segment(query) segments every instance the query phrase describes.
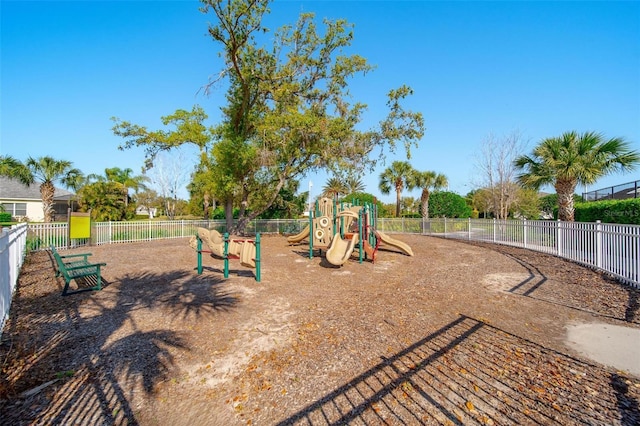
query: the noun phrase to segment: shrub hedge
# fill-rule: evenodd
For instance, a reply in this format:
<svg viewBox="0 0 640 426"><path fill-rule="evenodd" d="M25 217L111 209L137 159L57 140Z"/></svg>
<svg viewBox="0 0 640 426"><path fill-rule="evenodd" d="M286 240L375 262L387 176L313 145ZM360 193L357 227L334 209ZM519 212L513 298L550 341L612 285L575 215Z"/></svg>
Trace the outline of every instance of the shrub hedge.
<svg viewBox="0 0 640 426"><path fill-rule="evenodd" d="M575 204L575 222L595 222L599 220L603 223L634 224L640 224L640 199L617 200L609 200L581 203Z"/></svg>

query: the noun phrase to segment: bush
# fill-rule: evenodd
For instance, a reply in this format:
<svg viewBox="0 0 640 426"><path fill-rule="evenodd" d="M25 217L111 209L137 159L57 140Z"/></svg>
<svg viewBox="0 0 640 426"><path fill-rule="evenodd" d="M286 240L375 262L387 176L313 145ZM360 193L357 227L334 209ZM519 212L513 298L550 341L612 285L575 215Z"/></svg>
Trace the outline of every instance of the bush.
<svg viewBox="0 0 640 426"><path fill-rule="evenodd" d="M430 217L466 218L471 217L472 213L471 207L468 206L465 199L456 193L443 191L445 192L435 192L430 196L429 203L429 211Z"/></svg>
<svg viewBox="0 0 640 426"><path fill-rule="evenodd" d="M625 200L609 200L581 203L575 204L575 222L595 222L599 220L604 223L631 224L640 224L640 199L629 199Z"/></svg>
<svg viewBox="0 0 640 426"><path fill-rule="evenodd" d="M11 222L12 220L12 218L11 213L5 212L0 212L0 223L4 223Z"/></svg>

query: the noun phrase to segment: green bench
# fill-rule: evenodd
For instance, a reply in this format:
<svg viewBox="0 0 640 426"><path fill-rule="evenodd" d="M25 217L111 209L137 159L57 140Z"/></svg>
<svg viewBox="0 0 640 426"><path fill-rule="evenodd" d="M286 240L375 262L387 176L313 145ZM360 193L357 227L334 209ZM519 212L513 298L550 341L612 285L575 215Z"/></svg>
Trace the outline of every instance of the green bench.
<svg viewBox="0 0 640 426"><path fill-rule="evenodd" d="M60 255L53 245L50 249L55 259L56 278L61 276L66 280L62 294L64 296L85 291L97 290L101 290L102 286L102 280L100 270L102 266L106 266L106 263L90 263L88 259L92 254L88 253L64 255ZM70 291L69 287L71 280L75 280L78 290Z"/></svg>

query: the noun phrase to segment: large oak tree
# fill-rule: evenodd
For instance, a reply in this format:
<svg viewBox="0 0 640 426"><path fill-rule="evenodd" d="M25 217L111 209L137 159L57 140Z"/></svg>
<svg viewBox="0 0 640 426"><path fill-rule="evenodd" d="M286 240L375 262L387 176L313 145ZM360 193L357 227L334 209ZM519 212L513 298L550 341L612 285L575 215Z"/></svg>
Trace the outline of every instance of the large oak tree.
<svg viewBox="0 0 640 426"><path fill-rule="evenodd" d="M209 28L209 34L218 47L225 66L205 88L219 87L223 80L227 85L226 104L222 109L223 119L212 131L212 178L217 180L215 195L225 206L230 231L242 233L247 223L269 207L289 180L298 179L319 169L342 170L351 167L370 169L380 157L373 158L372 152L394 151L398 142L403 143L408 155L425 130L422 114L404 110L402 100L413 93L406 85L389 91L387 103L389 110L387 117L369 130L358 130L367 106L350 98L348 81L373 69L362 56L345 53L353 41L352 25L342 19L324 20L321 27L317 25L314 14L304 12L293 25L285 25L272 33L261 23L268 12L269 0L203 0L202 12L213 14L214 22ZM135 132L141 128L126 122L117 122L114 131L126 139L125 146L147 145L151 150L166 149L179 142L181 135L163 134L157 140L151 132ZM231 227L231 213L235 204L239 207L239 220Z"/></svg>

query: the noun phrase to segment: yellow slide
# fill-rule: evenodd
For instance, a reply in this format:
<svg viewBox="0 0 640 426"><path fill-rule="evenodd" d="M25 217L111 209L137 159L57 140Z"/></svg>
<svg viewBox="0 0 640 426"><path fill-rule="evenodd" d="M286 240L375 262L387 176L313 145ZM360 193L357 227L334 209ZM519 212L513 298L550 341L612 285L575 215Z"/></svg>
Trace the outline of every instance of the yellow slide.
<svg viewBox="0 0 640 426"><path fill-rule="evenodd" d="M287 237L288 243L291 244L295 244L300 242L309 236L309 225L307 225L300 233L292 236Z"/></svg>
<svg viewBox="0 0 640 426"><path fill-rule="evenodd" d="M326 253L326 258L329 263L338 266L342 265L350 258L356 244L358 243L359 237L358 233L353 234L352 240L343 240L340 235L340 233L336 233L333 238L331 244Z"/></svg>
<svg viewBox="0 0 640 426"><path fill-rule="evenodd" d="M410 246L403 242L398 240L394 239L380 231L376 231L376 235L384 244L395 247L404 253L410 256L414 255L412 250Z"/></svg>

